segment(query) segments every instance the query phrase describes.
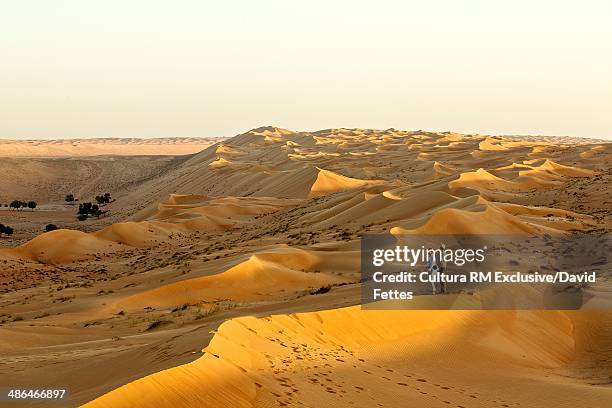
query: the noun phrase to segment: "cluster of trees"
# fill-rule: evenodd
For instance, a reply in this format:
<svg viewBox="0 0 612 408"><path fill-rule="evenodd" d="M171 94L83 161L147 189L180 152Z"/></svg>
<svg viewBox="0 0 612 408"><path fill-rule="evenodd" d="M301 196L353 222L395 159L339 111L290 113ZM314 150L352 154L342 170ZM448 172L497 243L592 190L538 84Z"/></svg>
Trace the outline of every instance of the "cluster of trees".
<svg viewBox="0 0 612 408"><path fill-rule="evenodd" d="M99 195L95 197L95 199L98 205L102 205L107 204L113 201L110 193L104 193L103 195ZM65 196L65 202L70 203L72 203L79 200L75 198L73 194L69 194Z"/></svg>
<svg viewBox="0 0 612 408"><path fill-rule="evenodd" d="M29 208L33 211L37 206L37 203L34 201L26 201L14 200L9 204L4 204L4 207L8 207L12 209L15 209L20 210L23 208Z"/></svg>
<svg viewBox="0 0 612 408"><path fill-rule="evenodd" d="M94 204L91 202L80 203L78 208L77 215L77 219L80 221L84 221L90 216L94 216L98 218L103 215L109 212L109 210L101 210L99 206L103 206L112 201L111 194L106 192L104 195L100 195L95 197L97 204ZM74 202L74 197L71 195L66 196L66 202L70 197Z"/></svg>
<svg viewBox="0 0 612 408"><path fill-rule="evenodd" d="M103 205L111 202L111 194L109 193L105 193L104 195L100 195L95 197L95 199L98 205Z"/></svg>
<svg viewBox="0 0 612 408"><path fill-rule="evenodd" d="M101 210L99 205L89 202L79 204L79 208L77 214L77 219L80 221L84 221L90 216L95 216L98 218L108 212L108 210Z"/></svg>
<svg viewBox="0 0 612 408"><path fill-rule="evenodd" d="M4 234L6 234L8 236L12 235L14 231L14 230L12 227L4 225L5 224L0 224L0 237Z"/></svg>

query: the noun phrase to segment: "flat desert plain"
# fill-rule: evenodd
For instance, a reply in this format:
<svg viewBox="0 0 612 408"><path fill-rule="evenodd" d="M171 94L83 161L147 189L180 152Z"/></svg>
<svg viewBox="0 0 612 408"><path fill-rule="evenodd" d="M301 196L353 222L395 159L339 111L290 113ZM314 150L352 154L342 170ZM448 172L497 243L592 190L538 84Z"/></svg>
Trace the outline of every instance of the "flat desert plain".
<svg viewBox="0 0 612 408"><path fill-rule="evenodd" d="M37 199L37 209L2 210L0 222L15 228L14 235L0 237L0 384L9 387L66 388L70 394L65 406L110 407L387 407L606 407L612 404L612 320L609 272L590 287L586 310L364 310L360 305L360 236L369 233L414 234L526 234L543 237L610 233L612 145L603 141L555 138L467 135L445 132L345 129L298 132L264 126L196 151L168 151L166 156L142 157L143 149L120 157L88 157L88 140L61 149L68 157L40 159L35 147L12 146L7 160L20 160L24 170L1 181L2 201ZM113 201L102 205L106 215L76 222L76 204L64 203L64 195L75 194L82 203L109 191ZM58 230L41 233L46 223L57 224ZM13 406L37 406L32 401Z"/></svg>

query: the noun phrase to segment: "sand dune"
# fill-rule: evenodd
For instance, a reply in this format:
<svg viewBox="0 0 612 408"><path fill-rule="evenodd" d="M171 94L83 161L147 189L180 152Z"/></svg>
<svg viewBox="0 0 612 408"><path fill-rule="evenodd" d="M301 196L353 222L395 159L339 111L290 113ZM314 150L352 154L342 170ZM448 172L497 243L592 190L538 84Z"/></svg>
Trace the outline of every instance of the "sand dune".
<svg viewBox="0 0 612 408"><path fill-rule="evenodd" d="M126 385L86 405L90 407L153 406L161 403L178 407L189 406L213 407L222 406L264 407L276 402L286 406L299 405L313 406L328 403L346 406L443 406L451 401L457 405L476 407L523 405L528 406L601 406L612 397L610 388L576 384L564 377L552 379L548 373L561 369L589 349L601 349L609 346L609 338L577 338L573 327L586 324L598 325L608 320L596 313L579 315L565 312L397 311L364 311L354 307L323 312L273 316L261 319L246 317L224 323L204 351L204 356L189 364L158 373ZM457 369L469 363L471 371ZM461 347L448 346L461 341Z"/></svg>
<svg viewBox="0 0 612 408"><path fill-rule="evenodd" d="M355 279L321 272L330 268L325 265L325 256L335 255L323 253L321 257L315 253L289 248L280 248L272 251L258 253L224 272L215 275L181 281L129 297L113 305L116 310L150 307L161 308L169 308L184 304L197 303L212 303L223 300L238 301L264 299L284 293L292 297L296 291L319 288L323 286L348 282Z"/></svg>
<svg viewBox="0 0 612 408"><path fill-rule="evenodd" d="M348 177L326 170L324 170L319 168L317 179L311 187L309 196L313 197L341 191L375 184L382 182L379 180L361 180Z"/></svg>
<svg viewBox="0 0 612 408"><path fill-rule="evenodd" d="M396 234L511 234L536 234L541 231L536 227L509 215L503 211L499 210L492 206L475 204L478 208L473 207L468 210L464 209L446 208L437 212L422 225L411 229L397 227L391 228L391 233Z"/></svg>
<svg viewBox="0 0 612 408"><path fill-rule="evenodd" d="M41 235L21 247L11 251L13 255L44 263L57 264L92 258L97 255L104 255L125 249L126 248L117 243L98 238L96 236L78 231L70 230L55 230Z"/></svg>
<svg viewBox="0 0 612 408"><path fill-rule="evenodd" d="M373 233L412 234L512 234L565 237L587 233L605 233L611 230L609 186L612 181L612 144L596 141L578 143L564 139L524 138L415 131L330 128L315 132L299 132L268 126L254 129L185 157L129 157L24 159L20 165L30 169L18 179L19 170L7 163L10 180L3 201L41 191L37 211L0 211L0 222L17 227L14 237L0 239L0 279L0 355L8 368L0 377L2 383L35 386L60 382L71 389L69 406L157 406L226 407L317 406L327 404L343 407L401 406L432 407L607 406L612 399L609 386L612 314L592 311L378 311L360 309L360 236ZM63 197L79 187L81 202L109 187L115 199L108 216L80 223L74 220L76 208L62 203ZM588 288L589 306L605 309L611 300L608 280ZM475 294L446 295L443 301L479 304ZM52 222L66 228L42 234L45 224ZM432 296L419 296L419 306L433 303Z"/></svg>
<svg viewBox="0 0 612 408"><path fill-rule="evenodd" d="M399 197L391 198L393 193L383 192L366 199L365 194L358 204L354 200L345 202L314 215L314 219L325 219L317 225L323 228L333 225L342 225L346 223L355 222L365 224L378 224L386 222L408 219L421 216L457 199L447 193L437 191L433 191L403 199Z"/></svg>
<svg viewBox="0 0 612 408"><path fill-rule="evenodd" d="M425 176L426 179L435 179L444 178L456 173L456 170L449 166L444 164L437 161L433 161L431 172L427 173Z"/></svg>
<svg viewBox="0 0 612 408"><path fill-rule="evenodd" d="M524 190L524 185L498 177L481 168L474 172L466 172L461 174L458 179L448 183L450 188L466 187L485 190L485 191L494 190L500 190L506 192L514 192Z"/></svg>
<svg viewBox="0 0 612 408"><path fill-rule="evenodd" d="M524 170L519 172L519 176L526 176L533 175L536 177L541 177L542 173L559 177L587 177L595 175L595 171L571 166L563 165L547 159L540 166L532 168L532 170Z"/></svg>

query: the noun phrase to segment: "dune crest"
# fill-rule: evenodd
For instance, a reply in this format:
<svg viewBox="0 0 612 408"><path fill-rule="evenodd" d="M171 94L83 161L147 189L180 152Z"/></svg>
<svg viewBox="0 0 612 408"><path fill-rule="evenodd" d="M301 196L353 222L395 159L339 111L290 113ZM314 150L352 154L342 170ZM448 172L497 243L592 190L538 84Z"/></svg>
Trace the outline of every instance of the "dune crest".
<svg viewBox="0 0 612 408"><path fill-rule="evenodd" d="M334 193L342 191L381 183L381 180L362 180L348 177L326 170L318 168L318 174L316 179L310 190L309 197L315 197L331 193Z"/></svg>
<svg viewBox="0 0 612 408"><path fill-rule="evenodd" d="M328 269L325 265L325 253L321 255L311 252L290 248L279 248L275 250L258 253L226 271L215 275L181 281L173 284L165 285L155 289L126 298L110 307L114 310L129 309L140 309L144 307L169 308L183 304L204 302L211 303L224 300L238 301L270 298L274 294L287 291L288 296L299 290L316 289L324 286L349 282L356 279L322 272L318 269Z"/></svg>
<svg viewBox="0 0 612 408"><path fill-rule="evenodd" d="M544 311L462 311L364 311L356 307L328 311L274 316L263 318L244 317L223 323L201 357L194 362L154 374L125 385L89 403L87 407L154 406L161 401L176 407L198 406L215 407L222 405L249 407L263 407L276 401L289 405L299 402L309 405L332 403L340 393L344 404L366 408L375 402L400 407L408 402L417 406L428 406L439 396L467 406L489 406L496 395L530 406L546 406L534 403L535 393L547 393L546 403L569 402L591 405L611 396L608 388L593 388L585 384L566 388L566 380L537 373L534 369L558 370L582 354L585 349L603 347L596 343L584 344L574 331L575 324L597 324L603 317L595 313L578 316L570 312ZM469 363L477 373L463 373L450 369L444 374L435 374L442 358L447 367ZM452 341L462 341L462 349L446 347ZM496 382L496 390L487 389L489 382L499 381L502 376L507 381ZM373 396L359 392L367 389L380 391ZM381 377L394 377L394 382L390 384ZM473 390L465 394L458 390L466 387ZM326 373L343 372L341 378ZM404 392L415 388L424 392ZM478 355L488 357L475 360ZM413 361L407 367L404 361ZM384 389L396 392L379 392ZM503 375L498 369L504 367Z"/></svg>

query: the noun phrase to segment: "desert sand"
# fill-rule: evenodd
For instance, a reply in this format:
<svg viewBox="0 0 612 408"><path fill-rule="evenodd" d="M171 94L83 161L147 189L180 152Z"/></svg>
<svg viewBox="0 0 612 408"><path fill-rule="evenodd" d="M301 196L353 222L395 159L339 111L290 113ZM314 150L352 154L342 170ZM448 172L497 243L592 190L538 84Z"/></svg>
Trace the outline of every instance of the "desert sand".
<svg viewBox="0 0 612 408"><path fill-rule="evenodd" d="M14 140L0 139L0 157L9 157L13 158L20 157L65 157L70 158L86 156L137 156L142 155L146 156L163 155L183 155L196 153L213 144L218 142L220 138L200 138L176 137L174 138L154 138L148 139L126 138L70 139L48 140Z"/></svg>
<svg viewBox="0 0 612 408"><path fill-rule="evenodd" d="M579 143L562 139L505 137L395 130L331 129L308 133L263 126L213 145L196 154L177 158L172 164L115 191L110 217L16 240L4 238L0 254L0 381L13 386L64 386L71 392L67 406L118 407L231 407L318 406L326 403L344 407L491 407L608 406L612 401L612 319L609 274L590 289L592 308L579 311L365 310L360 307L360 236L366 233L419 234L504 234L557 235L610 232L612 144L591 140ZM30 215L23 211L3 215L3 220ZM94 182L91 191L102 189Z"/></svg>

